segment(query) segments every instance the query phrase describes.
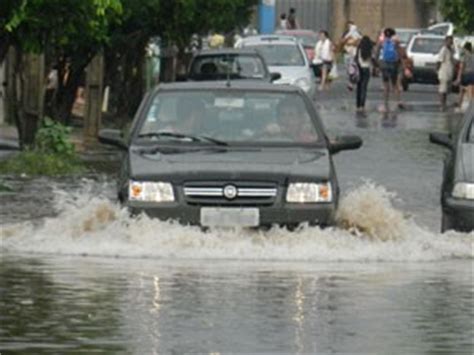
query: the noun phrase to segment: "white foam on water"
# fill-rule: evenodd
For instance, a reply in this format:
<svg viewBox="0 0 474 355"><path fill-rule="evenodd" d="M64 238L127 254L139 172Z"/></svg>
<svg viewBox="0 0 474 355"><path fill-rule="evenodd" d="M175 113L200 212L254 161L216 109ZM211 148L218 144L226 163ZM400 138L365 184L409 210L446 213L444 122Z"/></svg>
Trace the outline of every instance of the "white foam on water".
<svg viewBox="0 0 474 355"><path fill-rule="evenodd" d="M406 218L402 212L393 207L392 202L395 197L382 187L366 183L350 192L341 200L338 215L338 227L323 229L316 227L302 227L292 232L282 228L274 228L268 231L239 229L232 230L218 229L205 232L198 227L182 226L176 223L160 221L143 216L133 218L118 204L103 196L95 194L97 187L91 188L91 183L86 183L80 191L73 193L60 190L55 192L56 198L55 207L58 212L57 217L45 219L40 226L27 223L0 226L0 237L1 249L5 252L42 253L65 255L80 255L122 257L174 259L213 259L309 261L427 261L453 259L474 259L474 233L465 234L452 232L444 234L434 233L419 225L412 219Z"/></svg>

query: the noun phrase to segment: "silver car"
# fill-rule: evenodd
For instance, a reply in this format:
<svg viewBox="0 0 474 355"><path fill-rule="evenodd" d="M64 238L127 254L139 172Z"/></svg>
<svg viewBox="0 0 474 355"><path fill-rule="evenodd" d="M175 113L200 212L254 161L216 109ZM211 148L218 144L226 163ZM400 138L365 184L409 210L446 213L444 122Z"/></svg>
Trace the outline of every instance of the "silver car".
<svg viewBox="0 0 474 355"><path fill-rule="evenodd" d="M314 97L316 86L314 74L309 61L301 44L298 40L293 37L278 35L262 35L243 38L236 46L240 48L256 48L264 58L269 68L269 72L277 72L281 74L281 78L273 82L276 84L288 84L300 87L310 98Z"/></svg>

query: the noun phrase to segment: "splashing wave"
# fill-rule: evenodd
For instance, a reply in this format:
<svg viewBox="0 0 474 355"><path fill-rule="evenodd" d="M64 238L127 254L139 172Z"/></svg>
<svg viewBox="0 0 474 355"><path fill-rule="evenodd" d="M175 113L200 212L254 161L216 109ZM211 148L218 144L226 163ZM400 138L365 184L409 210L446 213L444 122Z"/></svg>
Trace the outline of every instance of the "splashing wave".
<svg viewBox="0 0 474 355"><path fill-rule="evenodd" d="M182 226L176 223L160 221L143 216L131 218L125 210L108 198L94 193L89 183L75 193L59 190L55 191L55 207L58 213L56 217L45 219L39 227L30 223L3 225L0 231L0 242L2 251L13 252L148 258L266 260L311 261L426 261L460 258L473 259L474 233L466 234L456 233L436 234L416 224L414 220L405 218L402 212L393 207L392 201L395 196L379 186L366 183L347 194L341 201L338 216L338 227L323 229L304 226L291 233L283 228L274 228L268 231L260 231L235 229L203 231L199 227Z"/></svg>

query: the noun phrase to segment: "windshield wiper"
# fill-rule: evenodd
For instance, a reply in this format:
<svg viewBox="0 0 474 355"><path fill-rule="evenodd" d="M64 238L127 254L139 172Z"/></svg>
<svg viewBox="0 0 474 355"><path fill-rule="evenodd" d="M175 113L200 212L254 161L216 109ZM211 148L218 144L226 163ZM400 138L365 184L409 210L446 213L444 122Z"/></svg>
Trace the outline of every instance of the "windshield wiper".
<svg viewBox="0 0 474 355"><path fill-rule="evenodd" d="M181 139L187 139L196 142L209 142L221 146L226 146L229 144L223 141L212 138L207 136L197 135L198 136L180 133L170 132L150 132L137 135L140 138L145 138L152 137L161 138L161 137Z"/></svg>

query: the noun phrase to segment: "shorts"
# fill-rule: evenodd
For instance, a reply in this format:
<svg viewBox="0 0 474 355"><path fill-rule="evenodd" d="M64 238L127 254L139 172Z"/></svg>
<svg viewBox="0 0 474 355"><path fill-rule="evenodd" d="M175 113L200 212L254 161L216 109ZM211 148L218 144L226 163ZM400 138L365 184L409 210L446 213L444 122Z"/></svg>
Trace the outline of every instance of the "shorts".
<svg viewBox="0 0 474 355"><path fill-rule="evenodd" d="M474 72L470 72L468 73L462 74L461 81L461 85L463 86L467 86L474 85Z"/></svg>
<svg viewBox="0 0 474 355"><path fill-rule="evenodd" d="M384 62L381 69L382 71L382 78L384 83L391 82L393 86L397 84L397 82L399 71L399 65L397 62L393 63L389 62Z"/></svg>
<svg viewBox="0 0 474 355"><path fill-rule="evenodd" d="M321 77L323 67L325 67L327 69L327 73L329 73L331 71L332 67L332 62L330 61L324 61L324 62L316 64L312 64L312 66L315 77L319 78L320 77Z"/></svg>
<svg viewBox="0 0 474 355"><path fill-rule="evenodd" d="M441 94L447 94L449 90L451 87L451 80L439 80L439 87L438 92Z"/></svg>

